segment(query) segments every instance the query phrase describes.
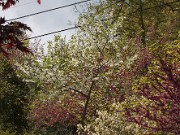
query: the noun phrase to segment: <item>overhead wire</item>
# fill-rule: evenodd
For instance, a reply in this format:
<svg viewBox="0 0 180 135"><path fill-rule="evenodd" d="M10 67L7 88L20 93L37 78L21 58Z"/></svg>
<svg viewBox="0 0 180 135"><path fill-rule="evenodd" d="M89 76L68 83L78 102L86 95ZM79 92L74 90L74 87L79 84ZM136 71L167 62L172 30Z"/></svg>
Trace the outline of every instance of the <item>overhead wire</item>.
<svg viewBox="0 0 180 135"><path fill-rule="evenodd" d="M86 0L78 2L77 2L70 4L62 6L61 6L54 8L42 11L30 14L19 17L6 20L6 22L11 21L17 20L28 17L33 16L44 13L56 10L63 8L64 8L76 5L83 3L85 3L90 1L92 0Z"/></svg>
<svg viewBox="0 0 180 135"><path fill-rule="evenodd" d="M23 39L24 40L28 40L37 38L49 35L58 33L70 30L82 27L80 26L73 26L75 27L71 27L64 29L60 30L47 33L40 35L27 38Z"/></svg>
<svg viewBox="0 0 180 135"><path fill-rule="evenodd" d="M30 37L22 40L26 40L33 39L45 36L58 33L70 30L82 27L80 26L73 26L75 27L71 27L64 29L60 30L51 32L36 36ZM73 5L74 5L86 2L90 1L92 0L88 0L84 1L78 2L72 4L68 4L72 6ZM158 5L153 7L143 9L143 11L158 7L159 7L164 5ZM180 0L176 0L176 1L169 3L165 3L164 6L166 4L170 4L178 2ZM64 5L66 6L62 6L60 7L65 7L69 5Z"/></svg>

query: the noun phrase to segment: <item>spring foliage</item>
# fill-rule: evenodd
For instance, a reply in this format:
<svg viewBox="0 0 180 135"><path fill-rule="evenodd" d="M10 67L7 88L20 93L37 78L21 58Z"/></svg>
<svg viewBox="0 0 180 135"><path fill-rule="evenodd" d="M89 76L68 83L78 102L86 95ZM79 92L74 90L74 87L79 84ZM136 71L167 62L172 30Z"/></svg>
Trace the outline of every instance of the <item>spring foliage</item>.
<svg viewBox="0 0 180 135"><path fill-rule="evenodd" d="M88 12L79 16L78 26L81 26L73 36L68 41L60 36L55 36L53 40L48 42L48 46L46 49L40 46L34 47L34 56L24 56L20 61L15 63L18 67L17 74L22 77L24 81L31 84L31 91L36 90L36 95L31 101L31 112L29 119L33 124L33 130L51 134L66 131L67 134L78 132L78 134L91 134L89 135L112 134L136 135L145 134L179 134L179 124L180 82L179 75L180 59L179 34L178 1L167 0L163 1L138 0L122 1L108 0L88 5Z"/></svg>

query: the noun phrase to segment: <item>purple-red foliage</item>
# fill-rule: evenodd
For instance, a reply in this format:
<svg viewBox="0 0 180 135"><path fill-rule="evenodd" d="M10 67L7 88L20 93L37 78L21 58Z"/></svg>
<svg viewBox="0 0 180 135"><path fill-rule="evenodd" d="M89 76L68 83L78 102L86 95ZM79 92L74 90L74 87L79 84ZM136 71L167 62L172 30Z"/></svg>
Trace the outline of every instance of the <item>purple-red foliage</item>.
<svg viewBox="0 0 180 135"><path fill-rule="evenodd" d="M154 64L147 65L154 68L150 73L146 72L146 74L142 75L149 79L151 83L139 83L139 85L137 89L140 90L136 93L138 96L142 96L149 100L149 101L153 103L147 106L142 104L137 106L134 108L127 108L126 113L126 115L129 121L134 122L135 122L145 128L149 128L153 130L154 131L159 131L168 132L176 134L180 134L180 80L180 72L179 68L180 64L177 62L172 62L173 60L170 55L164 54L164 56L162 51L162 55L157 57L158 56L153 56L153 61L155 61L158 63ZM145 66L142 66L142 62L140 61L137 63L141 63L142 68L144 69ZM149 124L150 121L154 123L156 124L154 125ZM179 50L173 50L178 52L177 53L178 55ZM145 62L143 65L147 64ZM141 70L140 67L139 70Z"/></svg>
<svg viewBox="0 0 180 135"><path fill-rule="evenodd" d="M0 53L2 53L7 56L8 56L8 50L15 48L23 52L27 52L29 53L31 52L27 47L23 46L23 43L21 39L19 38L22 38L27 30L31 31L30 27L27 26L27 25L20 22L14 22L6 23L5 19L4 18L0 18Z"/></svg>
<svg viewBox="0 0 180 135"><path fill-rule="evenodd" d="M0 0L0 7L1 5L3 10L4 10L9 8L14 5L18 2L20 1L18 0ZM41 0L37 0L38 3L41 4Z"/></svg>
<svg viewBox="0 0 180 135"><path fill-rule="evenodd" d="M22 38L25 34L26 31L31 31L31 28L27 26L27 25L20 22L7 22L5 19L5 18L0 17L0 53L2 53L6 56L8 56L8 50L15 48L23 52L30 53L31 53L30 49L24 46L23 45ZM0 0L0 6L1 6L3 10L10 8L11 6L16 4L19 0ZM41 2L40 0L36 1L40 4Z"/></svg>
<svg viewBox="0 0 180 135"><path fill-rule="evenodd" d="M36 127L37 128L40 130L47 129L45 128L52 127L57 124L59 125L66 128L73 126L77 127L76 126L80 121L80 116L83 108L79 103L79 102L83 98L78 95L73 95L73 97L65 97L65 99L60 102L55 100L54 101L52 100L44 102L35 101L35 106L32 111L32 112L31 120L33 120Z"/></svg>
<svg viewBox="0 0 180 135"><path fill-rule="evenodd" d="M20 0L5 0L7 1L3 0L0 0L0 7L1 5L3 9L7 9L13 5L17 4L15 3L19 1Z"/></svg>

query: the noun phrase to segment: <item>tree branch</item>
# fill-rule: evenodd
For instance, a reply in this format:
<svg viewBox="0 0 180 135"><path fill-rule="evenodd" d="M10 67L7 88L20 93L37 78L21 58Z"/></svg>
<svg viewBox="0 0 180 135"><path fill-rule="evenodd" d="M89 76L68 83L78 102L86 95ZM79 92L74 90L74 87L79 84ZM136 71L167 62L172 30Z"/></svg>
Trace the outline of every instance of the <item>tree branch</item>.
<svg viewBox="0 0 180 135"><path fill-rule="evenodd" d="M69 88L69 90L71 90L80 94L84 96L84 97L88 97L88 95L84 94L84 93L73 88Z"/></svg>

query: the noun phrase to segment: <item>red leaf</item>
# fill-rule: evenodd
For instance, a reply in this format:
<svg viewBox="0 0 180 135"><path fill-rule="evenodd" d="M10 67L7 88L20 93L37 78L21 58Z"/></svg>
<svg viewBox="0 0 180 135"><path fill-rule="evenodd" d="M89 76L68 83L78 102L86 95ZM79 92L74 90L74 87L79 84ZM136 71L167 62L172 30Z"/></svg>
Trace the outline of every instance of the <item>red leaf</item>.
<svg viewBox="0 0 180 135"><path fill-rule="evenodd" d="M10 1L9 3L8 1L3 7L3 9L6 9L10 7L11 5Z"/></svg>
<svg viewBox="0 0 180 135"><path fill-rule="evenodd" d="M7 0L3 6L3 10L7 9L7 8L11 7L11 6L16 4L17 0Z"/></svg>
<svg viewBox="0 0 180 135"><path fill-rule="evenodd" d="M38 4L41 4L41 0L37 0Z"/></svg>
<svg viewBox="0 0 180 135"><path fill-rule="evenodd" d="M10 44L6 44L5 47L7 49L12 49L14 45L13 43L8 43Z"/></svg>

